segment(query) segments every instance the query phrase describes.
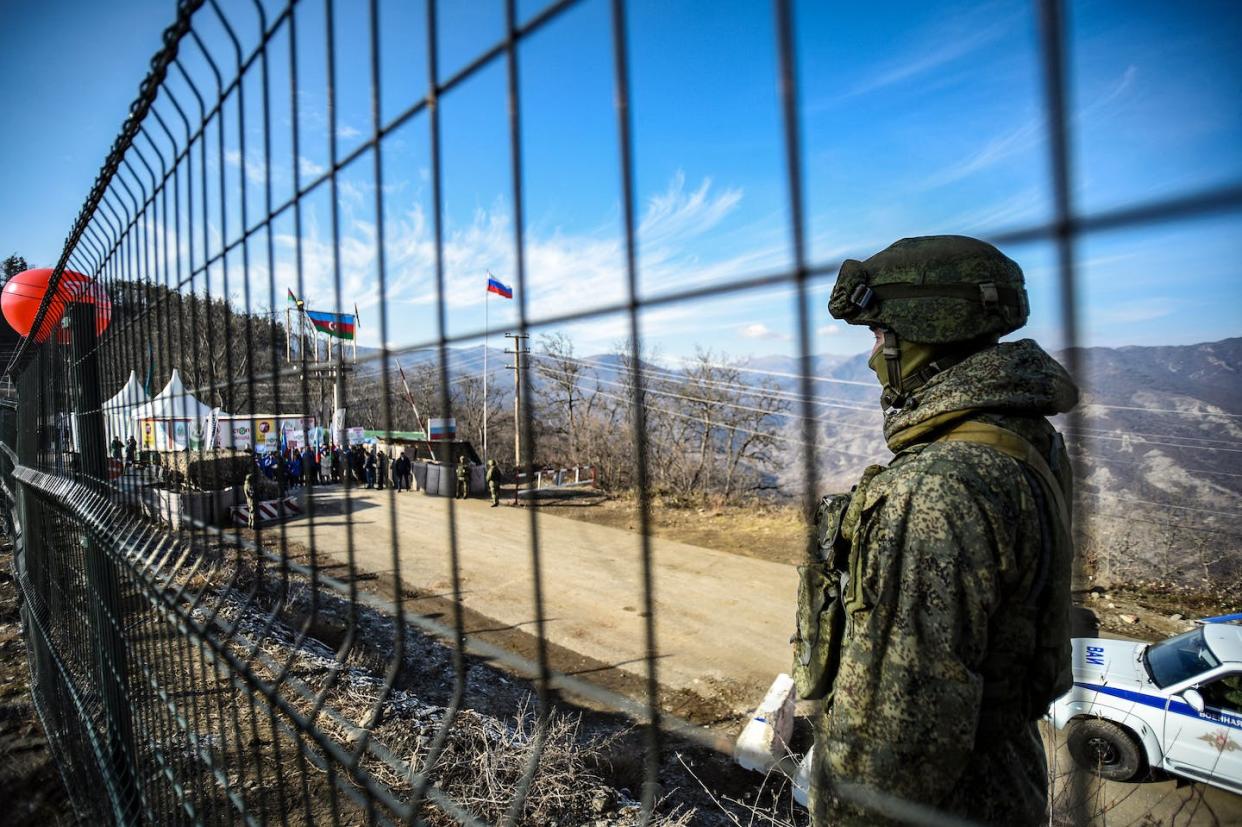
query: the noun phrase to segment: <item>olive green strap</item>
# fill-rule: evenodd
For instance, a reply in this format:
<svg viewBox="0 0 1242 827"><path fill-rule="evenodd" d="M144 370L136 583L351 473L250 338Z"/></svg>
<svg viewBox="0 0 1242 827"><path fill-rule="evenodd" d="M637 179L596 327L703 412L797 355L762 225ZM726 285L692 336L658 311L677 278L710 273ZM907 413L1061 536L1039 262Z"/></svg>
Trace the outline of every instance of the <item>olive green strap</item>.
<svg viewBox="0 0 1242 827"><path fill-rule="evenodd" d="M851 302L861 309L867 309L873 302L899 299L954 298L979 304L986 308L991 306L1006 305L1022 310L1027 307L1023 290L990 282L977 284L911 284L895 283L875 285L860 284L851 296Z"/></svg>
<svg viewBox="0 0 1242 827"><path fill-rule="evenodd" d="M1071 514L1060 483L1044 458L1028 440L1011 430L985 422L974 420L955 425L933 441L961 441L989 446L1025 464L1040 478L1052 499L1060 517L1062 526L1067 530L1071 524Z"/></svg>
<svg viewBox="0 0 1242 827"><path fill-rule="evenodd" d="M933 416L919 423L900 430L887 437L887 445L894 453L898 453L908 447L949 424L977 414L979 409L967 408L950 411Z"/></svg>

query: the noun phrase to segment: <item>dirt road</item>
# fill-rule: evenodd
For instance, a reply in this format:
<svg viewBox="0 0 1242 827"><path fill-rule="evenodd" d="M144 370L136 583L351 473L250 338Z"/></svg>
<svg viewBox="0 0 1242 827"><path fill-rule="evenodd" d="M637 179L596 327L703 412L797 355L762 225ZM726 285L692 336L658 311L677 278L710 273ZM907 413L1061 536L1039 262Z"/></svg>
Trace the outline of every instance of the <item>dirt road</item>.
<svg viewBox="0 0 1242 827"><path fill-rule="evenodd" d="M449 508L454 505L464 606L495 621L535 633L530 512L505 505L494 509L484 500L455 501L408 491L395 496L396 509L390 507L391 491L354 490L347 521L340 487L317 490L314 501L324 514L287 523L289 539L315 545L343 557L351 524L357 565L364 570L386 573L394 570L391 536L395 519L402 582L413 588L441 593L450 591ZM653 538L659 681L664 687L704 693L728 684L744 709L754 705L778 672L788 671L795 596L795 572L790 566ZM547 637L552 643L636 675L644 675L645 654L640 539L638 533L539 513L537 527L541 556Z"/></svg>
<svg viewBox="0 0 1242 827"><path fill-rule="evenodd" d="M791 566L653 537L659 680L664 687L723 701L723 708L738 716L753 708L777 672L788 671L796 576ZM640 537L635 531L537 513L543 575L547 637L551 643L636 676L644 675ZM350 522L358 567L385 575L394 569L391 539L395 517L402 581L419 591L449 592L449 500L415 493L401 493L390 508L390 491L354 491L347 522L340 488L317 491L316 506L326 512L313 520L315 546L343 557ZM485 618L484 627L507 626L534 633L530 511L503 506L493 510L485 500L454 502L465 606ZM1116 823L1135 825L1205 825L1242 823L1242 798L1198 784L1181 785L1169 779L1136 785L1090 780L1088 811ZM312 539L311 520L304 518L287 523L289 539L305 543ZM1046 732L1050 754L1057 754L1062 772L1068 764L1063 735ZM737 719L717 721L735 733ZM629 687L641 696L640 680Z"/></svg>

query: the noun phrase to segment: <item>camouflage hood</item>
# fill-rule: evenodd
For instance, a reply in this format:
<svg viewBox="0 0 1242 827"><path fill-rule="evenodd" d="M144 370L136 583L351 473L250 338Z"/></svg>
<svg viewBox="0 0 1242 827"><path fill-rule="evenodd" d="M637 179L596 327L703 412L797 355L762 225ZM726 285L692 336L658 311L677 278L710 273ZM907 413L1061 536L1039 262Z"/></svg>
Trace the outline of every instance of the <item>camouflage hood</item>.
<svg viewBox="0 0 1242 827"><path fill-rule="evenodd" d="M1070 411L1078 401L1078 391L1065 369L1033 340L1024 339L1014 342L1006 342L984 349L932 378L911 395L911 400L901 409L892 409L885 419L884 432L890 449L896 452L943 424L983 411L1031 416L1049 416Z"/></svg>

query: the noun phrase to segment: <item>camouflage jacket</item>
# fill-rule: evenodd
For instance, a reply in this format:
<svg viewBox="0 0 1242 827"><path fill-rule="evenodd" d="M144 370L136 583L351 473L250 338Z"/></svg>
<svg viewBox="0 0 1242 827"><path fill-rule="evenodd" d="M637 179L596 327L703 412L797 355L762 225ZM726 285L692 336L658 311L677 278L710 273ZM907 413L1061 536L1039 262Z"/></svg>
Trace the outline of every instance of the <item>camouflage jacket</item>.
<svg viewBox="0 0 1242 827"><path fill-rule="evenodd" d="M1067 494L1070 486L1068 461L1054 429L1043 417L1071 409L1078 395L1066 372L1031 339L990 347L932 378L903 409L888 414L884 435L896 456L888 466L867 469L843 523L843 535L850 544L852 578L846 596L847 625L831 705L819 720L812 805L816 824L878 824L884 819L852 807L829 793L834 785L844 799L877 793L981 823L1032 824L1046 819L1047 773L1044 752L1030 708L1041 701L1016 702L1035 647L1035 627L1051 616L1064 632L1064 661L1068 668L1069 544L1051 566L1041 530L1041 505L1019 462L983 444L934 441L945 424L974 418L1018 432L1048 460ZM1048 606L1038 623L1012 621L1024 609L1031 620L1037 570L1048 576L1039 592ZM902 810L880 809L896 821L903 821Z"/></svg>

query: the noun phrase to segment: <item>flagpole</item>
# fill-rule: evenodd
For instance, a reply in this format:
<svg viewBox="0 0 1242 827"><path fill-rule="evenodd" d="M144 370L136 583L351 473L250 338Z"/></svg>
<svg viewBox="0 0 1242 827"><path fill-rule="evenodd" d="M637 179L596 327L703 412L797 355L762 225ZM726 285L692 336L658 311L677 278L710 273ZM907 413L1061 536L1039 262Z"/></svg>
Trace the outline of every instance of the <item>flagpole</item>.
<svg viewBox="0 0 1242 827"><path fill-rule="evenodd" d="M491 291L489 281L489 288L485 292L485 325L483 371L483 458L485 463L488 458L487 441L488 431L488 405L487 396L488 374L488 311Z"/></svg>

